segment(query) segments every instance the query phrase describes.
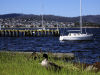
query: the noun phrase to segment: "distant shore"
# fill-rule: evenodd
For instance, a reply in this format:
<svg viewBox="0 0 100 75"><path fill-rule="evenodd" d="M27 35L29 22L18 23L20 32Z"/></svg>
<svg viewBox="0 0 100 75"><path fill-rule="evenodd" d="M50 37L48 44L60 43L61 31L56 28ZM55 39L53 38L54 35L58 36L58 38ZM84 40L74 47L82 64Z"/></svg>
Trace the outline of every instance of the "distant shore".
<svg viewBox="0 0 100 75"><path fill-rule="evenodd" d="M78 28L80 27L59 27L58 28ZM20 27L19 29L22 28L27 29L31 29L32 27L28 28L29 27L25 28L27 27ZM100 27L81 27L84 28L100 28ZM56 28L55 29L57 28L57 27L45 27L48 29ZM42 27L37 27L39 28L33 27L34 28L35 29L42 29ZM7 28L10 29L17 29L19 28ZM0 28L3 29L8 29L6 28Z"/></svg>

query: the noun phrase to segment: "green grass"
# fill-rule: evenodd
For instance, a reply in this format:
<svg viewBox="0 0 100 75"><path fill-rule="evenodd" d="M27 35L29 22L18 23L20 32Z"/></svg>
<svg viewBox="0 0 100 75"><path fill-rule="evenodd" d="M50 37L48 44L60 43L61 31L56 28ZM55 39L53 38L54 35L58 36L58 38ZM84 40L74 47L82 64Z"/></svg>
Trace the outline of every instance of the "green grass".
<svg viewBox="0 0 100 75"><path fill-rule="evenodd" d="M81 69L83 68L77 68L76 66L72 66L74 65L70 62L67 62L67 63L60 60L54 60L53 58L49 58L49 60L63 67L61 71L57 72L56 72L52 70L50 70L50 71L46 69L47 68L41 66L40 62L41 62L43 58L40 58L43 56L39 55L40 59L39 57L37 60L32 59L34 58L29 58L30 56L30 54L19 53L5 52L0 52L0 75L100 75L100 72L97 73L93 72L88 72Z"/></svg>

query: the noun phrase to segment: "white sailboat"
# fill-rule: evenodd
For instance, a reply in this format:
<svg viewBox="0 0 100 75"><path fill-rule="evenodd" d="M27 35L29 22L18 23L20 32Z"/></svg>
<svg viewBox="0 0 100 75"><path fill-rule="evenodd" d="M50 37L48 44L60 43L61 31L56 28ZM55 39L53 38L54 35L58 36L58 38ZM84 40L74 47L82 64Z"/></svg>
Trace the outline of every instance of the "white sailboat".
<svg viewBox="0 0 100 75"><path fill-rule="evenodd" d="M92 40L93 38L93 34L83 33L82 28L82 0L80 0L80 30L78 30L79 31L81 32L77 33L75 32L76 30L71 30L75 33L69 32L69 34L67 35L61 35L59 39L59 40L63 41L68 40Z"/></svg>

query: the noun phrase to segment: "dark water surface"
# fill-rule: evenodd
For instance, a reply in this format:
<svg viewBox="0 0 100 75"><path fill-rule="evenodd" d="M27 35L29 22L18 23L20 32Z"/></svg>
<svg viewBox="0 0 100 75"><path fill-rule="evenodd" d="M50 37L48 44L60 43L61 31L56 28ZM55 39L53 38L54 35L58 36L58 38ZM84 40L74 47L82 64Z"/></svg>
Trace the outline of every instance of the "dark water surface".
<svg viewBox="0 0 100 75"><path fill-rule="evenodd" d="M61 53L68 52L73 52L78 60L78 61L88 63L100 62L100 29L98 28L90 28L86 30L90 33L93 33L94 35L94 40L92 41L62 41L64 42L60 41L59 42L59 37L0 37L0 50L4 50L17 51L31 51L35 50L36 51L40 51L41 48L44 51L59 52L63 52ZM65 33L67 34L66 32L62 32L62 31L66 29L62 29L61 28L61 33Z"/></svg>

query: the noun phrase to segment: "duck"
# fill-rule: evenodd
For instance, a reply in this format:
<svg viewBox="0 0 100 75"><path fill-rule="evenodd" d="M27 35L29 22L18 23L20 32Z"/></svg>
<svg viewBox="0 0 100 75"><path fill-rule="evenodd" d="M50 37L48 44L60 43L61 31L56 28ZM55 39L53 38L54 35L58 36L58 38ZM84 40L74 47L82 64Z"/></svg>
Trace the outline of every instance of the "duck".
<svg viewBox="0 0 100 75"><path fill-rule="evenodd" d="M34 50L30 56L29 56L28 60L31 58L35 60L38 58L38 55Z"/></svg>
<svg viewBox="0 0 100 75"><path fill-rule="evenodd" d="M48 55L47 54L43 54L44 60L42 60L41 65L44 67L48 70L60 71L62 67L52 62L48 61Z"/></svg>

